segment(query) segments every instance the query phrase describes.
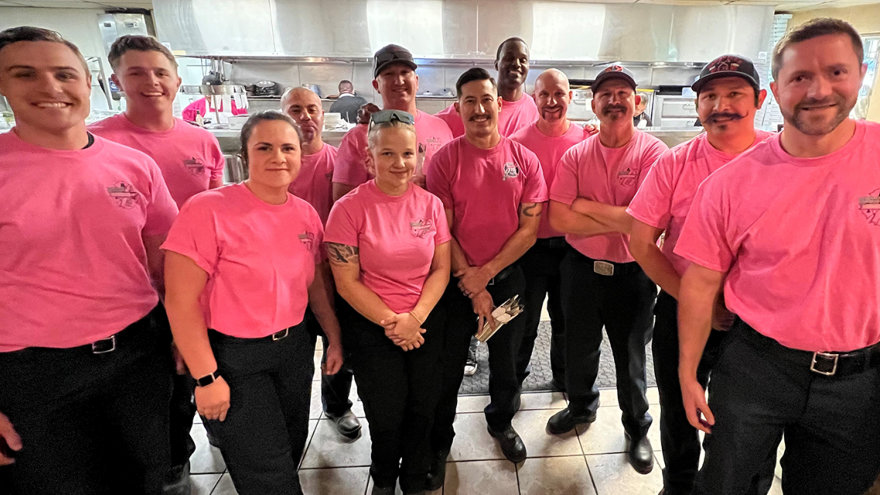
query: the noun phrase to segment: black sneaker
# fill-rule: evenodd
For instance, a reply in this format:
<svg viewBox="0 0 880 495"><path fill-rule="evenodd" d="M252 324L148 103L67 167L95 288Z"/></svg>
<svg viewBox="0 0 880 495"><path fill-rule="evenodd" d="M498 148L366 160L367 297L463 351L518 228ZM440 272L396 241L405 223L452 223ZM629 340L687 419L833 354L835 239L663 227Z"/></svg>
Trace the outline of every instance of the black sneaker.
<svg viewBox="0 0 880 495"><path fill-rule="evenodd" d="M573 414L570 408L566 408L553 415L548 421L546 427L548 432L552 434L558 435L566 433L574 429L578 424L588 424L596 421L596 412L591 412L581 415L577 415Z"/></svg>

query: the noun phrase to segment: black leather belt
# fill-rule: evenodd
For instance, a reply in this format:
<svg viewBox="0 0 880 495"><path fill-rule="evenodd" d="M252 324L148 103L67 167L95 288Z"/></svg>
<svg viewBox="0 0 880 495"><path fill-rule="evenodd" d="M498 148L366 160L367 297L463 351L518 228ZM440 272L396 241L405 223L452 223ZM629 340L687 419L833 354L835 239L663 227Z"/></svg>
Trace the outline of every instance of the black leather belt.
<svg viewBox="0 0 880 495"><path fill-rule="evenodd" d="M137 332L132 330L141 326L149 327L152 311L147 315L126 327L122 330L106 338L94 341L94 342L80 346L78 348L95 355L111 353L117 350L118 346L135 336Z"/></svg>
<svg viewBox="0 0 880 495"><path fill-rule="evenodd" d="M766 349L771 349L778 353L785 353L787 358L797 363L802 363L803 367L817 374L830 377L840 377L860 373L880 366L880 343L853 351L845 352L815 352L793 349L783 346L773 339L763 335L743 321L738 319L734 327L740 326L742 330L741 334L748 340L757 344Z"/></svg>
<svg viewBox="0 0 880 495"><path fill-rule="evenodd" d="M278 331L268 336L255 338L246 338L231 336L218 331L214 329L209 329L209 334L214 338L219 338L225 340L238 340L250 342L260 342L264 341L271 342L283 340L289 336L291 332L295 331L303 323L301 323Z"/></svg>
<svg viewBox="0 0 880 495"><path fill-rule="evenodd" d="M563 248L567 246L567 244L564 237L558 236L557 237L543 238L537 238L535 246L546 248L555 249Z"/></svg>
<svg viewBox="0 0 880 495"><path fill-rule="evenodd" d="M571 246L571 251L581 258L582 261L592 265L594 273L604 276L629 275L643 271L636 261L623 263L593 259L584 255Z"/></svg>

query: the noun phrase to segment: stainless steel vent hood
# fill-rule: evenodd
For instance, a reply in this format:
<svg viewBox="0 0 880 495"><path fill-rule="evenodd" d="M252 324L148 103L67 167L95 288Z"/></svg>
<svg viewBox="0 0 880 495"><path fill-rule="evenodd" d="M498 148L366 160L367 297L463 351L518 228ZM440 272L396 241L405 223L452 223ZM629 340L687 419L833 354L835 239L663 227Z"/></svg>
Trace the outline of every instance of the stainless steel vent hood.
<svg viewBox="0 0 880 495"><path fill-rule="evenodd" d="M172 49L198 56L311 57L366 58L382 45L393 42L409 47L418 58L480 60L493 59L498 42L517 34L530 43L534 61L602 61L697 62L709 60L720 54L733 52L755 57L769 45L773 14L773 6L682 6L647 4L592 3L527 0L336 0L330 3L316 0L164 0L154 3L154 16L160 40L170 42Z"/></svg>

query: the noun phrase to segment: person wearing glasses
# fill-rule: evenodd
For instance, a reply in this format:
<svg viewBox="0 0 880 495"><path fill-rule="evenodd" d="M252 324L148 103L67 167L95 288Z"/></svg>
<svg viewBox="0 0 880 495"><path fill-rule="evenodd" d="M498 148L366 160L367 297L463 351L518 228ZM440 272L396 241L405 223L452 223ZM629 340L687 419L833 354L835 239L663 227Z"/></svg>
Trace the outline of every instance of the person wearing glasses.
<svg viewBox="0 0 880 495"><path fill-rule="evenodd" d="M372 441L372 461L370 472L374 482L373 494L393 494L398 476L403 493L423 493L428 466L429 436L439 388L438 357L442 349L445 312L437 306L450 277L450 235L443 206L439 199L411 182L418 160L418 145L413 115L399 110L385 110L372 114L368 134L371 173L376 177L361 185L335 203L328 220L325 240L338 292L347 303L338 309L344 330L343 338L369 425Z"/></svg>
<svg viewBox="0 0 880 495"><path fill-rule="evenodd" d="M413 115L418 145L418 163L413 177L419 185L424 185L424 171L428 169L432 158L436 151L453 138L451 131L445 122L437 117L417 110L415 96L418 90L419 78L415 72L417 68L411 52L402 46L391 44L380 49L375 53L373 63L374 74L373 87L382 97L383 108L403 111ZM333 198L337 200L351 190L370 179L370 173L367 168L367 125L357 125L345 135L340 145L336 163L333 173Z"/></svg>
<svg viewBox="0 0 880 495"><path fill-rule="evenodd" d="M321 251L323 229L319 216L312 206L287 191L300 170L302 133L291 118L274 110L252 115L241 129L241 155L248 167L249 178L242 183L198 194L185 204L162 247L166 252L166 307L176 344L196 382L195 403L207 429L219 440L222 454L238 493L301 493L297 469L307 436L311 386L314 370L314 340L302 325L306 306L310 306L329 340L324 371L333 375L343 363L338 326L332 305L329 273Z"/></svg>

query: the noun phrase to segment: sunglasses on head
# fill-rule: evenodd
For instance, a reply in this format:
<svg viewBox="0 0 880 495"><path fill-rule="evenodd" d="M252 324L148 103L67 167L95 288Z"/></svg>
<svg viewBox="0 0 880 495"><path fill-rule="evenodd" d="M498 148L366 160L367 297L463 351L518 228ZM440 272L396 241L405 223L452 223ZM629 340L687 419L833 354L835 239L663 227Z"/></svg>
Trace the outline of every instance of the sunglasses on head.
<svg viewBox="0 0 880 495"><path fill-rule="evenodd" d="M398 110L384 110L373 113L370 118L370 124L368 130L372 129L374 124L382 124L391 123L395 121L398 121L404 124L414 125L414 118L410 113Z"/></svg>

